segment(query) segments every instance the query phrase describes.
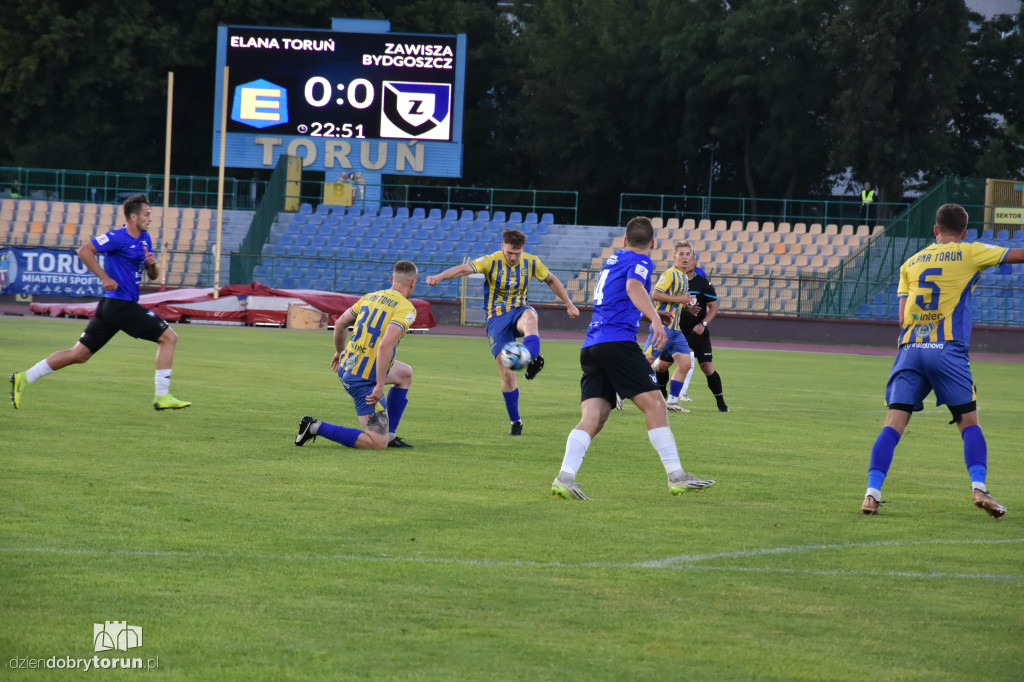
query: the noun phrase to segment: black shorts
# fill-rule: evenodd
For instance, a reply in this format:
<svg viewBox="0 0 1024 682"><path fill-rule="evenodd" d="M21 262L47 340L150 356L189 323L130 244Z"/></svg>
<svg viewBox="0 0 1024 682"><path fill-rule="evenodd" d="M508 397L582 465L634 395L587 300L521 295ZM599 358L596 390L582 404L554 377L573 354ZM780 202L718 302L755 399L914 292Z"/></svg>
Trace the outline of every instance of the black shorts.
<svg viewBox="0 0 1024 682"><path fill-rule="evenodd" d="M704 333L700 334L688 333L683 333L691 350L694 354L698 365L704 363L712 362L712 348L709 330L706 327Z"/></svg>
<svg viewBox="0 0 1024 682"><path fill-rule="evenodd" d="M157 315L134 301L109 298L101 298L98 304L96 311L79 340L84 345L94 354L101 349L118 331L122 331L135 338L156 342L168 327L167 323Z"/></svg>
<svg viewBox="0 0 1024 682"><path fill-rule="evenodd" d="M621 341L596 344L582 349L580 355L580 361L583 372L581 380L581 401L593 398L602 398L614 405L616 394L625 400L641 393L659 390L655 374L639 346L636 342Z"/></svg>

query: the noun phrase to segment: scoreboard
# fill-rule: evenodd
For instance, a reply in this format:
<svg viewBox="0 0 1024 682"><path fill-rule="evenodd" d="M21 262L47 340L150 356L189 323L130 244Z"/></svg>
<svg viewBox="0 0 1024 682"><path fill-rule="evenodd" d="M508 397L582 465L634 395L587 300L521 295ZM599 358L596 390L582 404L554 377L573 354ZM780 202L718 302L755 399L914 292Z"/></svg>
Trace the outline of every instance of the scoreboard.
<svg viewBox="0 0 1024 682"><path fill-rule="evenodd" d="M465 35L441 35L345 32L324 30L223 26L218 28L218 61L213 156L215 164L219 163L222 88L227 86L226 164L231 167L272 168L281 152L301 156L304 168L327 171L356 171L450 177L462 175L462 119L465 65ZM222 83L224 65L229 67L229 84Z"/></svg>

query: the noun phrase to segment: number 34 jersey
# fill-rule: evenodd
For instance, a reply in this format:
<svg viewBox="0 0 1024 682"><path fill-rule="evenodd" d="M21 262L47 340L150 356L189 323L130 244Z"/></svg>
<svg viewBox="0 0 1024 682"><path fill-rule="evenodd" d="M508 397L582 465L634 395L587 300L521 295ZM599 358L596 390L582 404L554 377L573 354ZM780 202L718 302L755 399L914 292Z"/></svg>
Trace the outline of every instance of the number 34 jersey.
<svg viewBox="0 0 1024 682"><path fill-rule="evenodd" d="M376 381L376 359L380 343L389 325L394 324L400 327L404 336L416 319L416 313L413 304L395 289L387 289L366 294L351 308L356 315L353 332L339 361L339 375L348 374L355 377ZM388 369L393 364L395 352L388 360Z"/></svg>
<svg viewBox="0 0 1024 682"><path fill-rule="evenodd" d="M915 254L901 266L897 296L906 300L899 344L931 342L959 341L969 346L971 326L971 293L984 269L1002 264L1009 249L983 243L952 242L932 244Z"/></svg>

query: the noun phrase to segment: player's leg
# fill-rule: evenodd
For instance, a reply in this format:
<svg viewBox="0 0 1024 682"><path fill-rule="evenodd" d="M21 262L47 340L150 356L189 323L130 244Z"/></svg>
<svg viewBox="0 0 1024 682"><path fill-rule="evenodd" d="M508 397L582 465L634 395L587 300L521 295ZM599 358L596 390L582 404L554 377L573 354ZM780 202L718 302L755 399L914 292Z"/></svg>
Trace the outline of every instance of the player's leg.
<svg viewBox="0 0 1024 682"><path fill-rule="evenodd" d="M539 320L536 312L531 306L523 308L516 321L516 327L517 335L523 335L523 344L531 355L531 359L527 366L524 376L527 380L531 380L544 368L544 360L541 352L539 334Z"/></svg>
<svg viewBox="0 0 1024 682"><path fill-rule="evenodd" d="M678 331L672 331L669 335L669 340L662 354L662 360L668 355L676 366L669 384L669 390L665 400L669 410L677 412L687 412L690 411L681 406L679 397L682 391L686 374L691 367L690 362L690 349L683 334Z"/></svg>
<svg viewBox="0 0 1024 682"><path fill-rule="evenodd" d="M387 408L389 425L388 442L388 447L400 448L413 447L396 435L397 430L408 402L408 394L413 378L413 370L409 365L396 361L388 372L385 383L392 385L387 395Z"/></svg>
<svg viewBox="0 0 1024 682"><path fill-rule="evenodd" d="M960 432L963 442L965 464L971 479L972 501L975 506L985 511L994 518L1001 518L1006 515L1007 508L996 501L987 490L986 482L987 474L987 444L978 421L978 414L974 402L963 405L949 408Z"/></svg>
<svg viewBox="0 0 1024 682"><path fill-rule="evenodd" d="M689 355L690 359L690 368L687 372L683 382L683 386L679 397L679 401L690 402L691 400L688 395L688 388L696 366L696 360L695 353L691 350Z"/></svg>
<svg viewBox="0 0 1024 682"><path fill-rule="evenodd" d="M599 344L581 349L580 362L583 375L581 379L581 420L568 435L562 463L558 475L552 484L552 494L565 499L590 500L580 489L576 477L590 444L603 427L607 420L616 398L615 390L605 373L602 361L602 347L609 344Z"/></svg>
<svg viewBox="0 0 1024 682"><path fill-rule="evenodd" d="M358 429L330 423L308 416L301 418L298 434L295 439L295 445L302 446L308 441L321 436L350 448L368 449L383 449L387 447L389 426L387 400L383 399L372 405L366 403L366 398L374 390L375 382L367 379L355 378L346 373L343 382L346 390L352 398L362 429Z"/></svg>
<svg viewBox="0 0 1024 682"><path fill-rule="evenodd" d="M656 389L631 396L632 401L644 413L649 440L661 459L667 475L669 491L674 495L686 492L703 490L712 486L716 481L700 479L686 472L682 467L676 441L668 424L667 407L664 399Z"/></svg>
<svg viewBox="0 0 1024 682"><path fill-rule="evenodd" d="M154 402L154 410L180 409L189 407L192 403L175 398L169 391L174 357L178 336L174 330L161 318L137 303L130 302L120 313L121 329L133 337L152 341L157 344L154 383L155 387Z"/></svg>
<svg viewBox="0 0 1024 682"><path fill-rule="evenodd" d="M22 396L29 385L49 374L73 364L85 363L118 332L118 328L107 321L104 314L107 299L101 299L94 315L73 347L55 352L25 371L13 373L10 377L12 403L16 409L20 408Z"/></svg>
<svg viewBox="0 0 1024 682"><path fill-rule="evenodd" d="M655 350L653 346L654 342L653 330L651 331L643 347L643 351L648 361L655 373L659 389L663 397L668 397L668 392L669 374L668 370L672 363L670 354L667 358L662 358L660 352ZM619 410L621 408L621 398L617 404Z"/></svg>
<svg viewBox="0 0 1024 682"><path fill-rule="evenodd" d="M947 405L952 417L951 423L957 424L963 443L964 461L970 477L973 504L995 518L1002 518L1006 513L1006 508L995 500L989 493L986 486L987 470L987 444L978 420L976 392L971 374L967 349L960 344L948 343L934 356L934 361L929 368L937 403Z"/></svg>
<svg viewBox="0 0 1024 682"><path fill-rule="evenodd" d="M913 412L923 410L923 399L933 388L925 373L927 358L917 349L905 347L898 351L886 388L886 402L889 409L883 426L872 447L868 475L868 484L861 510L863 514L876 515L882 500L881 490L894 456L894 451L902 436Z"/></svg>
<svg viewBox="0 0 1024 682"><path fill-rule="evenodd" d="M501 381L501 390L511 425L509 436L522 436L523 425L519 412L519 393L515 372L503 365L500 359L500 351L506 344L515 340L516 321L510 313L502 316L487 318L486 325L489 345L497 367Z"/></svg>

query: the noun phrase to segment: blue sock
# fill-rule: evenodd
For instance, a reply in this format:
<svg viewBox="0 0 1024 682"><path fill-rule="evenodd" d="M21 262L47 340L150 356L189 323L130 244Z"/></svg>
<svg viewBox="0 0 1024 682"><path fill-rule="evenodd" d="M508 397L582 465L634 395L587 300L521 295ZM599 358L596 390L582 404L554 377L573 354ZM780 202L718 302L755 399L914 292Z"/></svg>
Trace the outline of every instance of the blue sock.
<svg viewBox="0 0 1024 682"><path fill-rule="evenodd" d="M520 417L518 406L519 398L519 391L518 388L509 392L502 392L505 401L506 407L509 417L512 422L519 421Z"/></svg>
<svg viewBox="0 0 1024 682"><path fill-rule="evenodd" d="M531 335L524 337L523 344L530 353L533 358L540 356L540 340L538 335Z"/></svg>
<svg viewBox="0 0 1024 682"><path fill-rule="evenodd" d="M669 385L669 394L672 396L678 397L682 391L683 382L678 381L674 380L670 380Z"/></svg>
<svg viewBox="0 0 1024 682"><path fill-rule="evenodd" d="M885 425L877 438L872 449L871 458L868 475L868 487L876 489L880 491L892 462L895 448L901 437L898 431Z"/></svg>
<svg viewBox="0 0 1024 682"><path fill-rule="evenodd" d="M398 426L408 402L407 395L409 389L405 389L396 387L392 387L389 391L387 398L387 409L389 424L389 431L392 433L397 433Z"/></svg>
<svg viewBox="0 0 1024 682"><path fill-rule="evenodd" d="M359 429L350 428L325 422L321 422L318 428L316 435L320 436L354 449L357 438L364 432Z"/></svg>
<svg viewBox="0 0 1024 682"><path fill-rule="evenodd" d="M987 471L987 445L980 426L974 425L965 428L961 433L964 444L964 459L973 484L975 482L985 484Z"/></svg>

